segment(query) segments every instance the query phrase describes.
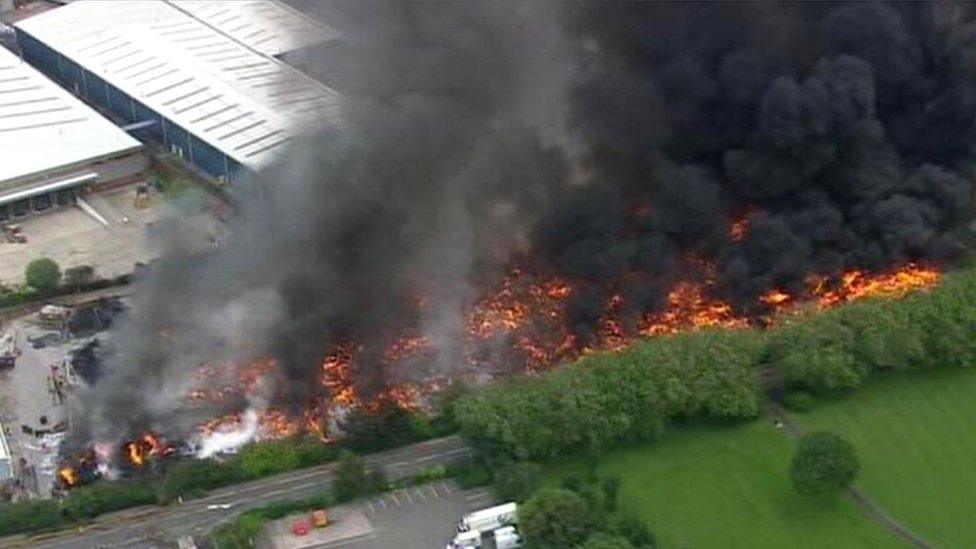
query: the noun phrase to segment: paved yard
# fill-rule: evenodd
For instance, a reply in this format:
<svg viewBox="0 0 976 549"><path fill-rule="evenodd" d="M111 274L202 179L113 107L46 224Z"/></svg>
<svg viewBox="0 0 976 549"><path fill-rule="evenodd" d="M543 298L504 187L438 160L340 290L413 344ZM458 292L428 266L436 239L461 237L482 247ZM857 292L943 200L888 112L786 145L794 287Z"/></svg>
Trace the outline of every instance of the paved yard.
<svg viewBox="0 0 976 549"><path fill-rule="evenodd" d="M440 549L454 536L456 523L462 514L495 504L494 498L488 489L461 490L452 481L438 481L433 483L388 493L359 503L334 508L329 511L335 521L332 526L302 537L291 535L289 528L295 516L272 523L268 530L271 535L260 547L280 549ZM353 525L343 525L348 521Z"/></svg>
<svg viewBox="0 0 976 549"><path fill-rule="evenodd" d="M163 220L180 216L181 224L201 247L207 245L209 233L217 229L217 222L208 212L215 199L201 192L197 201L189 207L184 203L165 202L162 196L156 195L146 208L135 208L135 186L128 186L120 189L88 195L84 198L107 224L103 224L76 206L17 221L28 240L26 244L15 244L0 240L0 282L8 284L22 283L24 270L29 261L42 257L49 257L58 262L62 269L80 265L95 266L97 276L111 278L132 272L137 262L147 262L158 255L160 250L153 237L154 230Z"/></svg>

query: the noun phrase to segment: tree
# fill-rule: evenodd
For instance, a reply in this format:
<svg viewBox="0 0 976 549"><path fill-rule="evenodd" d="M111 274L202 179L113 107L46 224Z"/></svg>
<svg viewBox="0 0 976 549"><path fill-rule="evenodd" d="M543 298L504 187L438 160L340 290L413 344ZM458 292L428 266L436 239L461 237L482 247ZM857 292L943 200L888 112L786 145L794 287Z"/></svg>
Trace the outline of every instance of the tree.
<svg viewBox="0 0 976 549"><path fill-rule="evenodd" d="M364 460L351 452L347 452L341 457L337 467L332 489L335 499L340 502L354 499L358 497L381 491L385 488L387 483L382 471L378 470L367 472Z"/></svg>
<svg viewBox="0 0 976 549"><path fill-rule="evenodd" d="M585 542L578 546L578 549L634 549L634 545L625 538L601 532L597 532L588 537Z"/></svg>
<svg viewBox="0 0 976 549"><path fill-rule="evenodd" d="M382 399L379 404L379 408L371 411L361 410L356 410L349 414L342 424L342 430L345 434L344 446L356 452L363 453L369 453L393 447L401 446L412 442L418 438L414 431L415 427L410 413L388 399Z"/></svg>
<svg viewBox="0 0 976 549"><path fill-rule="evenodd" d="M819 494L844 490L852 484L859 468L859 463L852 445L838 435L824 431L804 435L800 440L798 448L791 461L790 476L795 488L800 492L806 494Z"/></svg>
<svg viewBox="0 0 976 549"><path fill-rule="evenodd" d="M75 292L80 291L80 287L91 282L94 278L95 269L89 265L80 265L71 268L67 268L64 273L64 281L66 285L72 288Z"/></svg>
<svg viewBox="0 0 976 549"><path fill-rule="evenodd" d="M62 276L58 264L49 258L40 258L30 262L26 268L25 275L27 285L35 289L42 294L49 294L54 292L58 287Z"/></svg>
<svg viewBox="0 0 976 549"><path fill-rule="evenodd" d="M522 505L519 511L520 528L528 544L539 549L562 549L575 546L583 542L593 530L596 522L593 514L582 497L568 490L556 488L543 488L538 491Z"/></svg>
<svg viewBox="0 0 976 549"><path fill-rule="evenodd" d="M495 473L494 490L497 496L503 500L508 501L513 500L519 502L525 501L538 487L542 474L542 468L534 463L521 461L506 464Z"/></svg>

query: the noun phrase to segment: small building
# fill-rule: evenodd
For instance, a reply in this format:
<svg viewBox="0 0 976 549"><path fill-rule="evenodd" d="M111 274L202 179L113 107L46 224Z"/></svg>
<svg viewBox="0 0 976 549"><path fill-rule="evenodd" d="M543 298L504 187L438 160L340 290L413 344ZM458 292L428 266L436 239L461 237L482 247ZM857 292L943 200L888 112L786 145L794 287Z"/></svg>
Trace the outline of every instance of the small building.
<svg viewBox="0 0 976 549"><path fill-rule="evenodd" d="M107 119L50 80L7 49L0 47L0 172L0 222L74 203L76 195L98 187L123 184L137 180L146 168L147 160L140 142L124 132Z"/></svg>
<svg viewBox="0 0 976 549"><path fill-rule="evenodd" d="M314 23L279 2L189 2L177 0L80 0L15 23L18 44L26 60L126 128L138 139L158 145L217 179L235 181L275 160L291 140L304 131L318 131L338 124L339 104L337 92L274 57L276 53L307 45L316 39Z"/></svg>

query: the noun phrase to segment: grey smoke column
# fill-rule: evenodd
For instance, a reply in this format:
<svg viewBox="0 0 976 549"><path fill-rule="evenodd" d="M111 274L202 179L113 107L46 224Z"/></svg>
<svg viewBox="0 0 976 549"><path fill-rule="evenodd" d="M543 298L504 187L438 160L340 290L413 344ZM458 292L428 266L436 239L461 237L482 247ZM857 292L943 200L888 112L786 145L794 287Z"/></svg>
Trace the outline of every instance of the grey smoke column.
<svg viewBox="0 0 976 549"><path fill-rule="evenodd" d="M497 274L515 247L523 246L554 191L566 181L566 165L557 145L565 136L566 93L570 71L551 4L439 3L328 4L325 8L356 16L344 27L345 41L338 49L308 53L296 62L315 75L340 62L345 68L335 85L343 95L343 127L297 142L279 164L239 190L243 212L232 228L234 235L218 253L199 258L175 247L138 288L136 308L114 340L115 356L110 373L80 402L78 439L118 437L150 427L169 431L187 421L183 398L199 362L228 356L269 353L279 359L282 374L268 396L275 405L298 408L323 391L319 381L323 356L341 342L363 345L354 378L362 391L380 389L387 375L420 376L458 366L457 334L463 329L462 305L470 299L472 275L488 278ZM379 355L406 325L436 344L438 353L423 365L427 371L386 372ZM417 312L415 296L424 296L429 305Z"/></svg>

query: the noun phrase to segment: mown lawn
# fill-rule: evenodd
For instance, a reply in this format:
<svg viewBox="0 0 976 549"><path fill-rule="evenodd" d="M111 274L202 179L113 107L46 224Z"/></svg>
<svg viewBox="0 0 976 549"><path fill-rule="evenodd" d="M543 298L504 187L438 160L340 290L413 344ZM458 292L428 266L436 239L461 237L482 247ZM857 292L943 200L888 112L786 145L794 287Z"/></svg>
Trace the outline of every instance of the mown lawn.
<svg viewBox="0 0 976 549"><path fill-rule="evenodd" d="M945 547L976 547L976 521L971 517L976 505L976 371L944 370L907 374L878 376L858 392L840 399L824 402L809 412L793 415L807 429L828 429L847 437L856 447L862 463L858 484L889 513L935 545Z"/></svg>
<svg viewBox="0 0 976 549"><path fill-rule="evenodd" d="M678 426L658 441L612 450L603 456L597 469L599 475L615 475L621 477L620 508L636 513L655 532L662 547L689 548L764 547L899 547L894 538L860 514L854 504L844 497L812 499L797 494L789 483L787 472L793 442L766 419L732 426ZM581 460L564 460L550 464L549 473L554 482L565 476L582 474L586 467Z"/></svg>

